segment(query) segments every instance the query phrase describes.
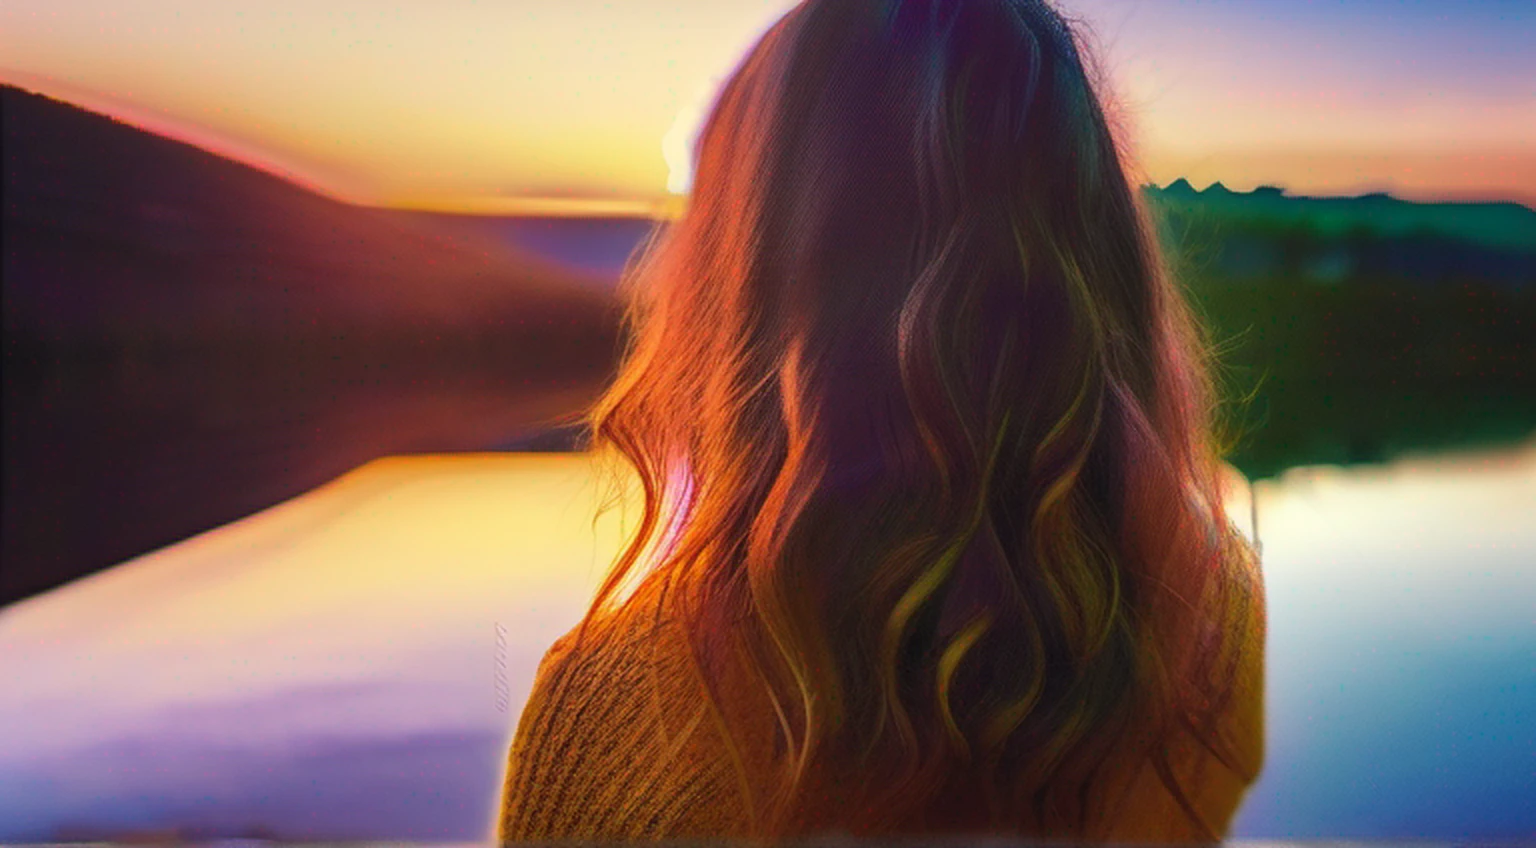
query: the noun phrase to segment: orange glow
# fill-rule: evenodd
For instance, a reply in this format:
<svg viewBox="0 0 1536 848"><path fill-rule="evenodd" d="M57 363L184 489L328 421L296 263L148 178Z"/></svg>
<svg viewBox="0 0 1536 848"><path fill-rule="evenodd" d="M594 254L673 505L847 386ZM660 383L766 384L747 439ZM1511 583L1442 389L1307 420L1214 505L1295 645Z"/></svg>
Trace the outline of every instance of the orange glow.
<svg viewBox="0 0 1536 848"><path fill-rule="evenodd" d="M67 100L274 172L336 197L364 204L502 214L631 214L676 213L674 195L687 191L690 140L718 85L765 26L791 5L790 0L675 0L382 4L351 0L192 3L185 0L147 0L127 6L102 0L17 0L0 6L0 79ZM1525 89L1507 79L1518 62L1479 42L1500 38L1496 27L1460 33L1453 50L1415 51L1414 33L1385 19L1351 24L1344 8L1274 18L1272 1L1145 4L1131 0L1059 0L1084 21L1119 97L1118 113L1148 180L1285 185L1297 194L1387 190L1417 198L1474 197L1536 201L1536 112Z"/></svg>
<svg viewBox="0 0 1536 848"><path fill-rule="evenodd" d="M622 199L554 197L411 197L387 198L380 204L391 208L498 216L640 218L677 218L686 206L687 198L669 195L657 198Z"/></svg>

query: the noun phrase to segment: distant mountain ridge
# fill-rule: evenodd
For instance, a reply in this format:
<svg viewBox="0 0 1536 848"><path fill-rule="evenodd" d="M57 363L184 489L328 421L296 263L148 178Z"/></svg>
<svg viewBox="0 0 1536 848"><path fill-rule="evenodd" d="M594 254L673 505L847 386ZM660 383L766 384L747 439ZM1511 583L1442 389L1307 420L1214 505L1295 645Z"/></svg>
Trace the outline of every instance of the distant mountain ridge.
<svg viewBox="0 0 1536 848"><path fill-rule="evenodd" d="M1199 192L1182 178L1163 188L1148 186L1142 190L1156 221L1166 251L1185 279L1215 275L1235 284L1268 276L1328 284L1374 280L1426 286L1480 282L1507 288L1536 286L1536 211L1514 202L1467 203L1463 202L1418 203L1378 193L1352 197L1293 197L1277 186L1262 186L1250 192L1234 192L1218 182Z"/></svg>
<svg viewBox="0 0 1536 848"><path fill-rule="evenodd" d="M1305 223L1329 235L1341 235L1357 228L1384 236L1433 235L1461 240L1487 248L1536 252L1536 210L1512 201L1476 202L1419 202L1400 199L1382 192L1349 197L1319 197L1291 195L1280 186L1261 186L1249 192L1232 191L1219 181L1198 191L1183 177L1163 187L1147 186L1144 193L1158 205L1176 211L1202 210L1231 219L1280 225Z"/></svg>

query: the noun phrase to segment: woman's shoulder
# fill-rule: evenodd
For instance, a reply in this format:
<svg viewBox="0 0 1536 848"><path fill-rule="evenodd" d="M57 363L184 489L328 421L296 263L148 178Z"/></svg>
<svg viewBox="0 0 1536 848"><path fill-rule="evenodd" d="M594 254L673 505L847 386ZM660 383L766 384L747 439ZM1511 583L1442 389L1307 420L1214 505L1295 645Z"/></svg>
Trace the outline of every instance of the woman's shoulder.
<svg viewBox="0 0 1536 848"><path fill-rule="evenodd" d="M543 662L553 667L565 663L587 663L624 658L635 662L636 648L645 648L647 654L655 654L663 646L675 648L681 630L675 618L665 608L657 580L652 575L618 602L608 607L589 611L583 619L556 639L546 651Z"/></svg>
<svg viewBox="0 0 1536 848"><path fill-rule="evenodd" d="M714 728L688 665L686 638L675 622L644 602L593 615L557 639L546 652L514 737L503 794L499 832L503 839L619 839L724 832L737 825L734 808L717 800L730 791L732 778L710 731Z"/></svg>
<svg viewBox="0 0 1536 848"><path fill-rule="evenodd" d="M571 708L605 698L625 697L634 692L637 685L647 684L646 676L671 666L663 661L665 654L676 652L675 628L669 620L640 614L632 605L620 609L589 612L582 620L554 640L545 652L538 666L520 725L528 725L539 713L556 712L575 720Z"/></svg>

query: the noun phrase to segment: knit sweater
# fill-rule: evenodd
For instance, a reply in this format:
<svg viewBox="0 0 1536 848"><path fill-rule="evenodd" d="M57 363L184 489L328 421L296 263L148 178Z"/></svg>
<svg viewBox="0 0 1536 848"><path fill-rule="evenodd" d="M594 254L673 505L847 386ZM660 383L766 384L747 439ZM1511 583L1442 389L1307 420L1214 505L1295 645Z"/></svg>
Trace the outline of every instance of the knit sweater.
<svg viewBox="0 0 1536 848"><path fill-rule="evenodd" d="M753 809L762 809L765 780L743 781L740 775L770 775L776 716L752 683L726 668L718 710L706 696L681 626L658 614L654 602L624 606L622 613L594 619L582 650L573 650L575 629L554 643L542 661L511 745L496 830L499 841L611 841L752 838ZM1104 823L1104 838L1111 841L1197 841L1201 838L1150 767L1131 779L1114 821ZM1173 760L1203 817L1223 835L1250 781L1232 774L1189 740L1174 743ZM1241 673L1233 706L1221 728L1255 776L1263 759L1263 661L1261 650ZM736 726L761 728L761 732L732 746L724 732L724 713L743 721ZM1263 645L1263 608L1253 622L1259 645Z"/></svg>

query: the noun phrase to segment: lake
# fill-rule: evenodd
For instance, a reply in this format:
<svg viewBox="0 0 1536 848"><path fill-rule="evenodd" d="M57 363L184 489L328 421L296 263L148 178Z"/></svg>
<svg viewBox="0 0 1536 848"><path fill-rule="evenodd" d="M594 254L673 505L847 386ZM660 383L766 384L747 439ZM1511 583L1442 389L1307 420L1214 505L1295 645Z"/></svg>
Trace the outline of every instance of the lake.
<svg viewBox="0 0 1536 848"><path fill-rule="evenodd" d="M512 453L402 457L378 460L298 498L0 611L0 673L9 683L0 707L0 840L37 840L164 832L264 835L293 839L481 840L489 833L507 741L543 649L576 621L595 582L637 518L634 510L591 523L595 494L587 455ZM1433 840L1536 837L1534 798L1536 611L1536 443L1512 452L1408 459L1378 467L1298 469L1254 487L1269 599L1267 764L1240 812L1233 835L1240 840L1301 839ZM1245 529L1250 511L1239 488L1228 508Z"/></svg>

